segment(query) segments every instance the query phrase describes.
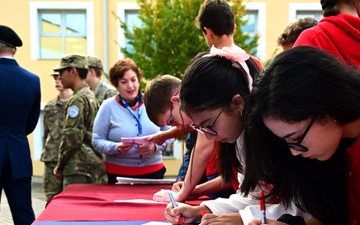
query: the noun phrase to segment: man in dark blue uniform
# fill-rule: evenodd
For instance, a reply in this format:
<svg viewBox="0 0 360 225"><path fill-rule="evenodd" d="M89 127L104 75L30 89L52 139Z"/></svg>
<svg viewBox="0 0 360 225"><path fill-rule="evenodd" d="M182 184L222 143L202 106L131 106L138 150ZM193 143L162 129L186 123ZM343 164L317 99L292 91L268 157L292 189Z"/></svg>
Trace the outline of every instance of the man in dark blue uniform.
<svg viewBox="0 0 360 225"><path fill-rule="evenodd" d="M9 204L13 219L15 225L30 225L35 219L34 213L31 202L31 188L32 166L30 151L27 135L31 133L36 126L40 112L40 80L38 76L20 67L13 57L16 52L16 47L22 46L22 41L12 29L6 26L0 25L0 100L1 104L0 117L0 193L4 189Z"/></svg>

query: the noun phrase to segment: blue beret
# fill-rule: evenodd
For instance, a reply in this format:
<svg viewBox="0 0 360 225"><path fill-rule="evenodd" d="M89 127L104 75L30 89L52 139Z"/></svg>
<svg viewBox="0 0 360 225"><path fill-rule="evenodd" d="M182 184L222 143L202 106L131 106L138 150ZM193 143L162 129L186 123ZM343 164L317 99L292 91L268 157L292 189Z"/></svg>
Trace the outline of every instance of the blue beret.
<svg viewBox="0 0 360 225"><path fill-rule="evenodd" d="M0 25L0 42L10 47L14 47L13 48L17 47L21 47L22 45L22 41L19 36L15 33L15 31L8 27L3 25Z"/></svg>

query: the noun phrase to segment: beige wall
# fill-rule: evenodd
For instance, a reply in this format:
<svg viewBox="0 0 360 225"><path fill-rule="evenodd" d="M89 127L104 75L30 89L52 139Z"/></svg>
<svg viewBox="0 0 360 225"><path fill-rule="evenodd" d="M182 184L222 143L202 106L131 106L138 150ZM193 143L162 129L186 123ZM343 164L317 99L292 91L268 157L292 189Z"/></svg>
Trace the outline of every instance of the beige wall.
<svg viewBox="0 0 360 225"><path fill-rule="evenodd" d="M13 0L11 1L2 1L0 9L0 19L1 23L14 29L23 40L23 47L18 48L18 51L15 57L21 66L40 76L41 80L42 102L44 104L56 96L56 91L53 85L53 79L48 75L52 72L52 68L58 64L60 60L31 60L30 35L32 31L30 27L30 2L49 2L45 0L32 1L28 0ZM265 27L266 39L265 43L266 49L266 59L269 59L277 48L276 41L278 36L289 23L289 2L306 3L316 3L320 4L318 0L310 0L306 1L302 0L295 1L287 0L266 0L262 1L254 0L248 2L258 2L266 4L266 16ZM118 59L118 47L117 43L118 37L118 23L112 13L113 12L117 13L118 2L126 2L121 0L106 0L107 4L108 36L107 42L108 46L108 57L107 68L110 68ZM76 0L76 2L81 2L87 3L92 2L94 11L94 54L101 58L104 58L103 11L103 4L104 0ZM167 168L167 175L171 176L176 175L180 164L182 160L165 160ZM34 159L34 175L39 176L43 174L43 163ZM30 146L33 147L33 135L29 135ZM62 4L66 4L64 0L52 0L51 2L62 2ZM67 2L75 2L70 0Z"/></svg>

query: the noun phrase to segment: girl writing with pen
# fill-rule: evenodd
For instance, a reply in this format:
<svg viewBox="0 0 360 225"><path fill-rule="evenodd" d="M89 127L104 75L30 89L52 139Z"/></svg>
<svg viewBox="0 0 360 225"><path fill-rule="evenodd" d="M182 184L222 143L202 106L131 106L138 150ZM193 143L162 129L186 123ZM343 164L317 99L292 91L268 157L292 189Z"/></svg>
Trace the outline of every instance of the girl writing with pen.
<svg viewBox="0 0 360 225"><path fill-rule="evenodd" d="M243 178L243 174L247 167L244 163L243 149L244 145L243 129L244 125L244 113L246 112L247 102L252 86L251 84L258 74L259 70L251 57L240 48L236 46L221 49L211 48L210 54L197 58L191 62L186 70L181 84L180 95L182 117L189 117L192 122L192 127L198 131L204 133L208 139L214 139L220 142L219 156L220 168L220 173L226 182L230 182L234 167L238 172L238 179L241 185ZM202 202L200 206L192 206L182 203L178 203L178 207L174 208L169 204L166 209L164 214L168 221L174 224L179 224L179 213L186 224L201 220L201 225L208 224L244 224L251 219L245 210L248 206L256 205L256 210L259 211L259 192L262 188L267 193L271 186L259 185L248 197L244 196L239 191L228 198L219 198L215 200L207 201ZM273 204L267 208L267 214L269 218L277 218L286 213L303 216L308 219L311 216L294 207L287 209L282 205L278 204ZM202 209L206 213L202 218L201 214Z"/></svg>
<svg viewBox="0 0 360 225"><path fill-rule="evenodd" d="M360 224L360 91L360 70L342 64L339 60L323 51L312 47L299 46L284 52L275 57L266 69L252 91L249 103L245 140L247 140L245 151L246 158L244 163L253 165L245 170L245 178L240 189L245 193L250 193L257 185L258 179L274 185L268 194L270 196L280 196L283 203L287 205L294 203L299 207L309 212L323 224L330 225ZM290 216L281 220L289 224L295 224L291 221L300 219ZM277 221L267 219L268 224L284 224ZM259 220L254 220L251 225L259 224ZM300 224L310 224L303 220Z"/></svg>

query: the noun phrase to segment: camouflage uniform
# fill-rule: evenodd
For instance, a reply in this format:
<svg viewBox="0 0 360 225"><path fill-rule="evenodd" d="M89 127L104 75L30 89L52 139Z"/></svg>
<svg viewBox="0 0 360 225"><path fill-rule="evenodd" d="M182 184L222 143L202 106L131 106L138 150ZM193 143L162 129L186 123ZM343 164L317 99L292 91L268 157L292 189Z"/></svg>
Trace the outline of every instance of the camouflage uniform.
<svg viewBox="0 0 360 225"><path fill-rule="evenodd" d="M97 86L95 90L94 91L95 96L99 104L100 106L104 100L114 96L117 95L117 92L114 87L113 87L107 83L100 81Z"/></svg>
<svg viewBox="0 0 360 225"><path fill-rule="evenodd" d="M100 168L104 166L103 155L94 150L91 143L93 124L99 106L92 91L90 89L88 85L82 84L75 89L73 95L66 104L66 112L63 130L62 141L60 147L60 151L57 165L58 171L62 171L63 177L63 185L65 188L68 184L75 183L95 183L95 181L98 176ZM88 68L86 56L74 55L62 57L60 66L54 69L55 72L69 67L82 68Z"/></svg>
<svg viewBox="0 0 360 225"><path fill-rule="evenodd" d="M59 170L63 170L64 184L66 187L66 180L68 176L77 175L88 177L86 183L95 183L95 179L97 176L100 167L103 163L103 156L94 150L91 143L93 123L98 109L98 105L93 94L87 85L80 85L74 92L73 96L69 100L66 107L66 116L64 125L62 141L59 158L57 166Z"/></svg>
<svg viewBox="0 0 360 225"><path fill-rule="evenodd" d="M41 156L41 161L45 163L44 173L43 180L44 190L48 203L52 198L52 197L60 193L63 188L63 184L58 180L54 177L53 171L57 163L62 134L62 130L65 116L65 110L66 102L60 101L59 96L46 104L44 110L44 115L43 122L45 143L44 145L44 149Z"/></svg>
<svg viewBox="0 0 360 225"><path fill-rule="evenodd" d="M114 96L118 94L117 93L116 89L112 86L105 82L100 80L95 89L94 92L95 97L99 104L100 106L104 100ZM89 67L99 68L102 72L103 71L103 67L102 63L100 59L94 56L87 56L88 64ZM100 171L100 173L96 183L100 183L107 184L108 182L108 178L106 170L105 163L103 167ZM104 159L107 156L103 155Z"/></svg>

